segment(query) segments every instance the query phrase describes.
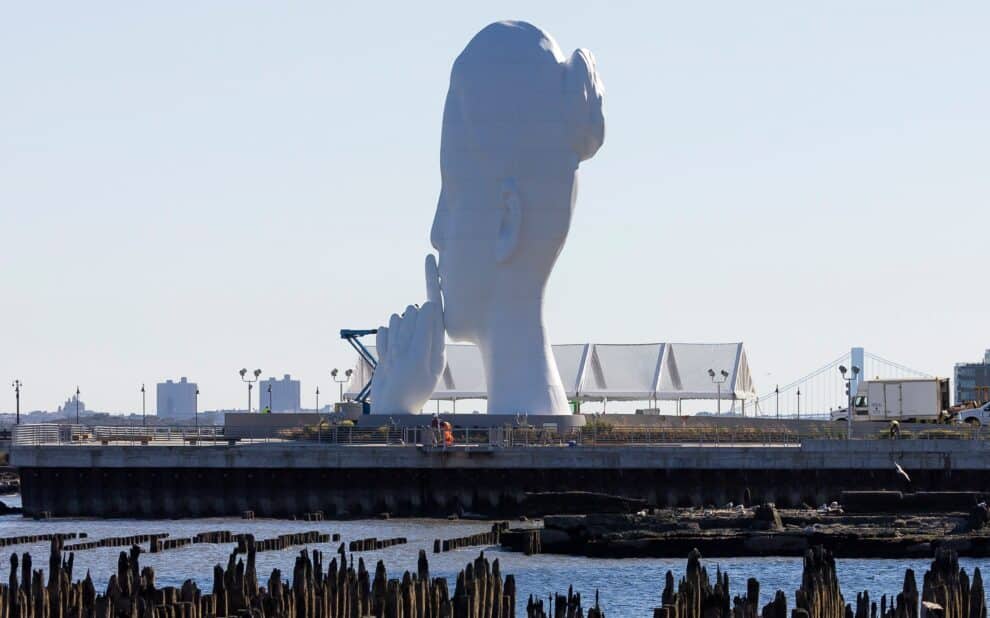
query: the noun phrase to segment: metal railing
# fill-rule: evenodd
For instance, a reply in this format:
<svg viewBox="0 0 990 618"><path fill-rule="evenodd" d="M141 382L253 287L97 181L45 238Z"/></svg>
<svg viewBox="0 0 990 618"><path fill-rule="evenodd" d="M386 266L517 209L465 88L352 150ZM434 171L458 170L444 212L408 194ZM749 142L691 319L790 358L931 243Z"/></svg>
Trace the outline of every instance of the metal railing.
<svg viewBox="0 0 990 618"><path fill-rule="evenodd" d="M12 445L17 446L118 444L130 444L145 445L153 443L178 445L183 444L199 444L226 443L222 427L179 427L159 426L153 427L131 426L90 426L70 424L25 424L14 427L12 435Z"/></svg>
<svg viewBox="0 0 990 618"><path fill-rule="evenodd" d="M264 438L242 438L225 435L220 427L127 427L43 424L21 425L14 428L12 443L16 446L71 445L221 445L278 441L353 446L392 445L442 449L474 447L499 448L546 446L632 446L643 445L722 446L796 446L807 440L846 440L846 428L831 425L807 429L770 425L763 427L731 427L712 425L625 427L599 423L591 423L583 427L562 429L552 426L503 426L479 428L457 428L447 431L428 426L410 427L383 426L378 428L327 424L280 430L275 436ZM863 428L853 439L930 440L935 439L990 440L990 429L982 427L932 425L931 428L903 430L894 438L884 429Z"/></svg>

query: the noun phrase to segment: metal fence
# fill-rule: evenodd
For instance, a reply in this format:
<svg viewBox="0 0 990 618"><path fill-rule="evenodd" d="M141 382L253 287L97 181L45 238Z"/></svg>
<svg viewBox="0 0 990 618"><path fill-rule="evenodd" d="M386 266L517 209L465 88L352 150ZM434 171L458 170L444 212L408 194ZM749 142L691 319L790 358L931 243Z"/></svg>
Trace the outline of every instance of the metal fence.
<svg viewBox="0 0 990 618"><path fill-rule="evenodd" d="M182 427L104 426L90 426L70 424L28 424L15 426L12 435L12 445L17 446L119 444L130 444L145 445L153 443L178 445L185 444L207 444L226 443L222 427Z"/></svg>
<svg viewBox="0 0 990 618"><path fill-rule="evenodd" d="M225 445L239 443L292 442L358 446L382 445L415 446L440 449L473 447L498 448L545 446L629 446L661 444L691 446L796 446L805 440L846 440L845 426L833 425L799 429L771 424L761 427L728 427L717 425L626 427L594 422L579 428L560 429L551 423L545 426L507 426L479 428L458 428L446 431L428 426L412 427L381 426L377 428L326 424L281 430L273 437L247 439L224 435L221 427L122 427L42 424L15 426L12 443L16 446L47 445ZM931 428L904 430L892 437L889 430L878 428L874 431L858 431L853 439L920 440L943 439L970 440L990 440L990 430L982 427L932 425Z"/></svg>

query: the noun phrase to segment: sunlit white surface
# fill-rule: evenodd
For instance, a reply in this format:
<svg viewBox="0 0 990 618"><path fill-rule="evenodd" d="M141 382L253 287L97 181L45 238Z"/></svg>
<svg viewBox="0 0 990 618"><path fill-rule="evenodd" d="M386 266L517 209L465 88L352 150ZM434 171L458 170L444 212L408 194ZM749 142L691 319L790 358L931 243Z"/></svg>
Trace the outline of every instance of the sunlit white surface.
<svg viewBox="0 0 990 618"><path fill-rule="evenodd" d="M430 239L438 253L444 327L451 340L474 342L480 351L487 385L488 409L491 413L569 414L567 397L554 358L542 311L547 281L567 236L576 197L576 176L579 163L593 156L604 141L603 88L591 52L580 48L566 58L550 34L526 22L496 22L479 32L455 60L443 114L441 145L441 188ZM418 412L427 399L425 384L439 382L442 364L426 363L421 325L408 325L407 318L394 314L386 330L390 362L377 370L390 393L376 402L373 382L372 412ZM400 351L405 360L399 363L390 345L397 329L409 343ZM409 306L404 314L419 323L418 310ZM400 383L407 387L401 394L393 385ZM421 371L424 365L436 370L435 374Z"/></svg>
<svg viewBox="0 0 990 618"><path fill-rule="evenodd" d="M657 343L625 344L587 343L583 344L554 344L552 351L567 397L571 400L594 401L646 401L651 399L669 401L725 399L747 401L755 400L757 393L743 343ZM477 346L470 344L447 344L446 349L446 365L430 399L444 401L486 398L488 392L481 354ZM353 399L371 378L372 368L358 356L344 396ZM729 374L720 386L713 382L707 372L711 368L719 371L724 370ZM377 358L378 350L372 345L368 350Z"/></svg>

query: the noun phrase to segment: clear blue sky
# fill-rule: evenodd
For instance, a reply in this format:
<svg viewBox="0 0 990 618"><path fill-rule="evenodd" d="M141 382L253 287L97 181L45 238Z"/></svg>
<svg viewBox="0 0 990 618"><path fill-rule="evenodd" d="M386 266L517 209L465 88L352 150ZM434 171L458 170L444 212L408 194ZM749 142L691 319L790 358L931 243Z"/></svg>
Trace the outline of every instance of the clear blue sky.
<svg viewBox="0 0 990 618"><path fill-rule="evenodd" d="M820 366L855 344L918 369L946 376L955 361L977 359L990 344L987 234L990 229L990 79L990 6L986 2L648 3L620 8L604 2L393 3L276 3L239 1L198 3L8 3L0 20L0 377L25 381L24 407L53 409L79 384L89 407L106 410L139 409L139 384L185 375L201 383L201 410L245 405L237 370L243 366L301 377L306 404L317 384L329 395L329 368L350 365L353 356L336 334L341 327L370 327L424 295L421 268L437 194L440 118L451 62L474 33L495 19L526 19L550 31L565 52L585 46L595 53L606 88L607 138L600 154L584 165L572 233L550 284L546 315L554 342L745 341L760 392ZM0 409L13 410L13 392L0 398Z"/></svg>

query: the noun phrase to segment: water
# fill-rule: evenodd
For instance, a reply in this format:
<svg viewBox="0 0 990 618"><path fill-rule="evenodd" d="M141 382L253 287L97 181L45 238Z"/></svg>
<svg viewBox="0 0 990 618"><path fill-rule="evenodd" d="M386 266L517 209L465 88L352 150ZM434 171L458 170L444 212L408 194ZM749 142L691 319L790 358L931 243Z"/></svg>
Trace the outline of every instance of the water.
<svg viewBox="0 0 990 618"><path fill-rule="evenodd" d="M340 533L343 541L371 537L383 538L408 537L409 544L359 554L371 571L378 559L383 559L391 577L399 577L404 570L415 571L418 550L427 549L432 576L445 576L452 587L458 571L478 555L478 547L432 555L433 539L465 536L490 529L490 523L425 519L310 522L259 519L252 522L234 518L215 518L191 520L115 520L59 519L48 521L26 520L18 516L0 517L0 537L61 532L88 532L89 539L166 532L173 538L189 537L198 532L221 530L253 534L260 539L287 533L317 530L326 533ZM520 613L529 594L545 597L552 592L565 592L570 584L589 601L598 589L602 590L601 603L607 615L620 618L652 615L652 608L658 606L666 571L671 569L678 578L684 573L686 559L597 559L549 555L529 556L487 547L486 556L499 559L503 574L515 574ZM761 605L769 601L777 589L784 590L793 608L794 591L800 584L802 562L800 558L723 558L703 561L713 575L716 565L729 573L731 594L742 594L747 577L757 577L761 584ZM207 592L212 588L212 566L225 563L234 545L196 544L156 554L142 554L141 565L154 567L159 586L178 585L191 576ZM874 560L850 559L838 561L839 579L847 601L854 600L856 591L868 590L872 597L901 591L905 568L914 568L919 588L929 560ZM103 589L116 567L117 556L123 548L99 548L76 553L75 576L82 578L89 569L98 589ZM258 578L265 582L273 568L281 569L284 577L290 577L299 546L282 551L260 552L257 556ZM48 543L3 548L11 552L31 552L37 568L47 565ZM970 576L977 566L988 576L988 559L959 559ZM313 545L309 546L333 555L338 544ZM8 505L19 505L19 497L6 496L2 498Z"/></svg>

